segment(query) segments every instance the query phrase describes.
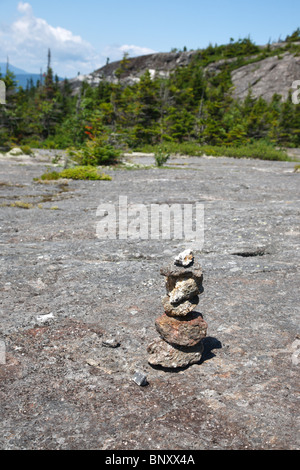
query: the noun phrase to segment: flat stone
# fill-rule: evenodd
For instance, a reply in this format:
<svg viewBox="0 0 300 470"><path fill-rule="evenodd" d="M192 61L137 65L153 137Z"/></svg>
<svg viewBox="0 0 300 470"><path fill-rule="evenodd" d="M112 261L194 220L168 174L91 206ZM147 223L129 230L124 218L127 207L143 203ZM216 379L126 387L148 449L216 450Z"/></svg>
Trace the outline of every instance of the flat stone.
<svg viewBox="0 0 300 470"><path fill-rule="evenodd" d="M185 301L178 304L171 304L170 301L170 297L167 295L163 297L162 301L164 310L167 315L173 317L173 316L178 317L176 316L181 317L185 316L189 313L195 309L199 302L199 297L197 296Z"/></svg>
<svg viewBox="0 0 300 470"><path fill-rule="evenodd" d="M184 317L171 317L165 314L164 314L155 321L155 325L158 332L164 340L171 344L181 346L187 346L189 347L194 346L202 340L206 335L208 326L199 312L191 312Z"/></svg>
<svg viewBox="0 0 300 470"><path fill-rule="evenodd" d="M187 278L192 277L195 279L201 279L203 276L202 269L199 263L194 261L194 263L189 266L186 267L182 266L177 266L173 263L171 263L166 266L162 266L160 269L160 274L169 278L189 279Z"/></svg>
<svg viewBox="0 0 300 470"><path fill-rule="evenodd" d="M188 348L184 347L176 347L168 343L161 339L157 339L150 344L147 349L148 355L148 361L150 365L160 366L168 368L178 368L187 366L193 364L198 363L201 359L202 354L204 349L203 343L199 342L196 346Z"/></svg>
<svg viewBox="0 0 300 470"><path fill-rule="evenodd" d="M182 281L177 281L174 288L169 295L171 304L177 304L183 302L192 298L199 294L202 286L202 283L197 282L194 278L190 278Z"/></svg>

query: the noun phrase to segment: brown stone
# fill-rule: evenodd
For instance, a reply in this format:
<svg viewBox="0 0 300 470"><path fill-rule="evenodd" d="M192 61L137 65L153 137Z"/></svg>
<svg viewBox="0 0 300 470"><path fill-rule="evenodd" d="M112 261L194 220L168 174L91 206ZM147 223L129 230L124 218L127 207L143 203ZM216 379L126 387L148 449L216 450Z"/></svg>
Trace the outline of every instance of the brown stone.
<svg viewBox="0 0 300 470"><path fill-rule="evenodd" d="M195 309L199 302L199 298L200 297L196 296L191 299L185 301L178 304L173 305L170 303L170 299L169 296L164 296L162 300L163 305L165 313L169 316L181 317L185 316L189 313Z"/></svg>
<svg viewBox="0 0 300 470"><path fill-rule="evenodd" d="M184 317L171 317L165 314L158 318L155 322L156 329L164 340L173 345L186 346L190 347L194 346L202 340L206 335L208 327L201 314L197 312L191 312Z"/></svg>
<svg viewBox="0 0 300 470"><path fill-rule="evenodd" d="M200 361L204 348L202 341L197 344L196 346L188 348L184 347L175 347L161 339L157 339L150 344L147 349L148 355L148 360L149 364L169 368L177 368L184 367L189 365L194 364Z"/></svg>

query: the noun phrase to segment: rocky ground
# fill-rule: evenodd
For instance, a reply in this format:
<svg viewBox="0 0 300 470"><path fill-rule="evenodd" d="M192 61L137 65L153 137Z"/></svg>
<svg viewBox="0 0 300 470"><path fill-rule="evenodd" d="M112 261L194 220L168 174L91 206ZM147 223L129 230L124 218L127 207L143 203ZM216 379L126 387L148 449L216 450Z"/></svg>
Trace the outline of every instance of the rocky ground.
<svg viewBox="0 0 300 470"><path fill-rule="evenodd" d="M213 158L172 158L168 169L145 168L136 170L109 169L112 181L68 181L44 184L34 181L56 157L39 153L34 157L1 157L0 162L1 300L0 357L0 449L152 449L192 450L197 449L299 449L298 396L300 352L299 319L299 173L293 173L294 163ZM165 295L164 279L159 269L187 246L184 240L104 240L96 237L98 204L118 204L119 195L127 196L129 204L203 203L205 211L205 235L203 248L196 253L204 272L204 290L197 308L209 326L201 361L185 369L169 370L148 365L147 345L158 336L154 320L163 313L161 298ZM153 157L132 155L131 161L141 164L153 164ZM136 371L147 376L147 385L139 386L132 379Z"/></svg>

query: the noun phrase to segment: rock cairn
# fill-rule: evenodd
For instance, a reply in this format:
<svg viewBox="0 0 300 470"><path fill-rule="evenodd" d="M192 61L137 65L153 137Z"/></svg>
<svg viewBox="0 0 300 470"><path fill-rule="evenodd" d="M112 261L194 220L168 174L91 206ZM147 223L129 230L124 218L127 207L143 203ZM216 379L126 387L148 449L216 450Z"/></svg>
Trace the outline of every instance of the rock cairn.
<svg viewBox="0 0 300 470"><path fill-rule="evenodd" d="M166 277L166 287L167 295L163 297L162 301L165 313L155 320L155 325L157 330L161 337L153 341L147 348L148 355L148 362L152 365L158 365L169 368L174 368L183 367L200 361L203 351L203 344L202 339L207 335L207 324L200 313L193 311L199 302L199 296L203 291L203 275L202 270L199 264L195 262L192 250L186 250L180 253L170 265L161 268L160 273Z"/></svg>

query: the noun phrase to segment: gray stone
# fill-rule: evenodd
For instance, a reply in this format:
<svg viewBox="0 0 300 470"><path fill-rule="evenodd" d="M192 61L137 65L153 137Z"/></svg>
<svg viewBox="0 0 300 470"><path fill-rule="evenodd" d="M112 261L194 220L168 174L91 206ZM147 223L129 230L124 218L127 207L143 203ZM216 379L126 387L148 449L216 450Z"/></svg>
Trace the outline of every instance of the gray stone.
<svg viewBox="0 0 300 470"><path fill-rule="evenodd" d="M195 262L193 264L186 267L174 265L174 263L171 263L165 266L161 267L160 274L164 276L173 280L176 282L176 280L181 280L186 279L192 277L196 279L202 279L203 276L202 269L199 263Z"/></svg>
<svg viewBox="0 0 300 470"><path fill-rule="evenodd" d="M52 312L51 313L42 315L39 315L36 317L38 324L49 324L52 320L53 322L55 318Z"/></svg>
<svg viewBox="0 0 300 470"><path fill-rule="evenodd" d="M170 292L169 297L170 303L174 305L185 301L190 299L194 297L200 293L199 286L195 279L191 278L189 279L182 280L176 282L174 289Z"/></svg>
<svg viewBox="0 0 300 470"><path fill-rule="evenodd" d="M169 316L173 316L178 317L185 316L193 310L198 305L199 301L199 297L197 296L183 302L181 302L177 304L171 304L170 302L170 298L168 295L164 296L162 300L163 306L165 313Z"/></svg>
<svg viewBox="0 0 300 470"><path fill-rule="evenodd" d="M147 378L148 377L144 374L140 372L135 372L135 373L132 379L136 384L140 386L144 386L148 385Z"/></svg>
<svg viewBox="0 0 300 470"><path fill-rule="evenodd" d="M120 346L120 342L115 337L111 336L107 337L102 338L102 346L110 348L116 348Z"/></svg>
<svg viewBox="0 0 300 470"><path fill-rule="evenodd" d="M233 84L233 97L244 100L247 95L250 88L254 98L262 97L269 102L275 93L281 95L284 101L288 98L288 94L295 80L300 77L300 58L286 51L281 57L274 55L263 60L248 64L237 69L232 72L231 76Z"/></svg>
<svg viewBox="0 0 300 470"><path fill-rule="evenodd" d="M149 345L147 349L148 355L148 360L149 364L157 366L161 366L167 368L176 368L185 367L189 365L194 364L200 361L204 348L202 341L192 348L176 347L168 343L161 339L157 339Z"/></svg>

